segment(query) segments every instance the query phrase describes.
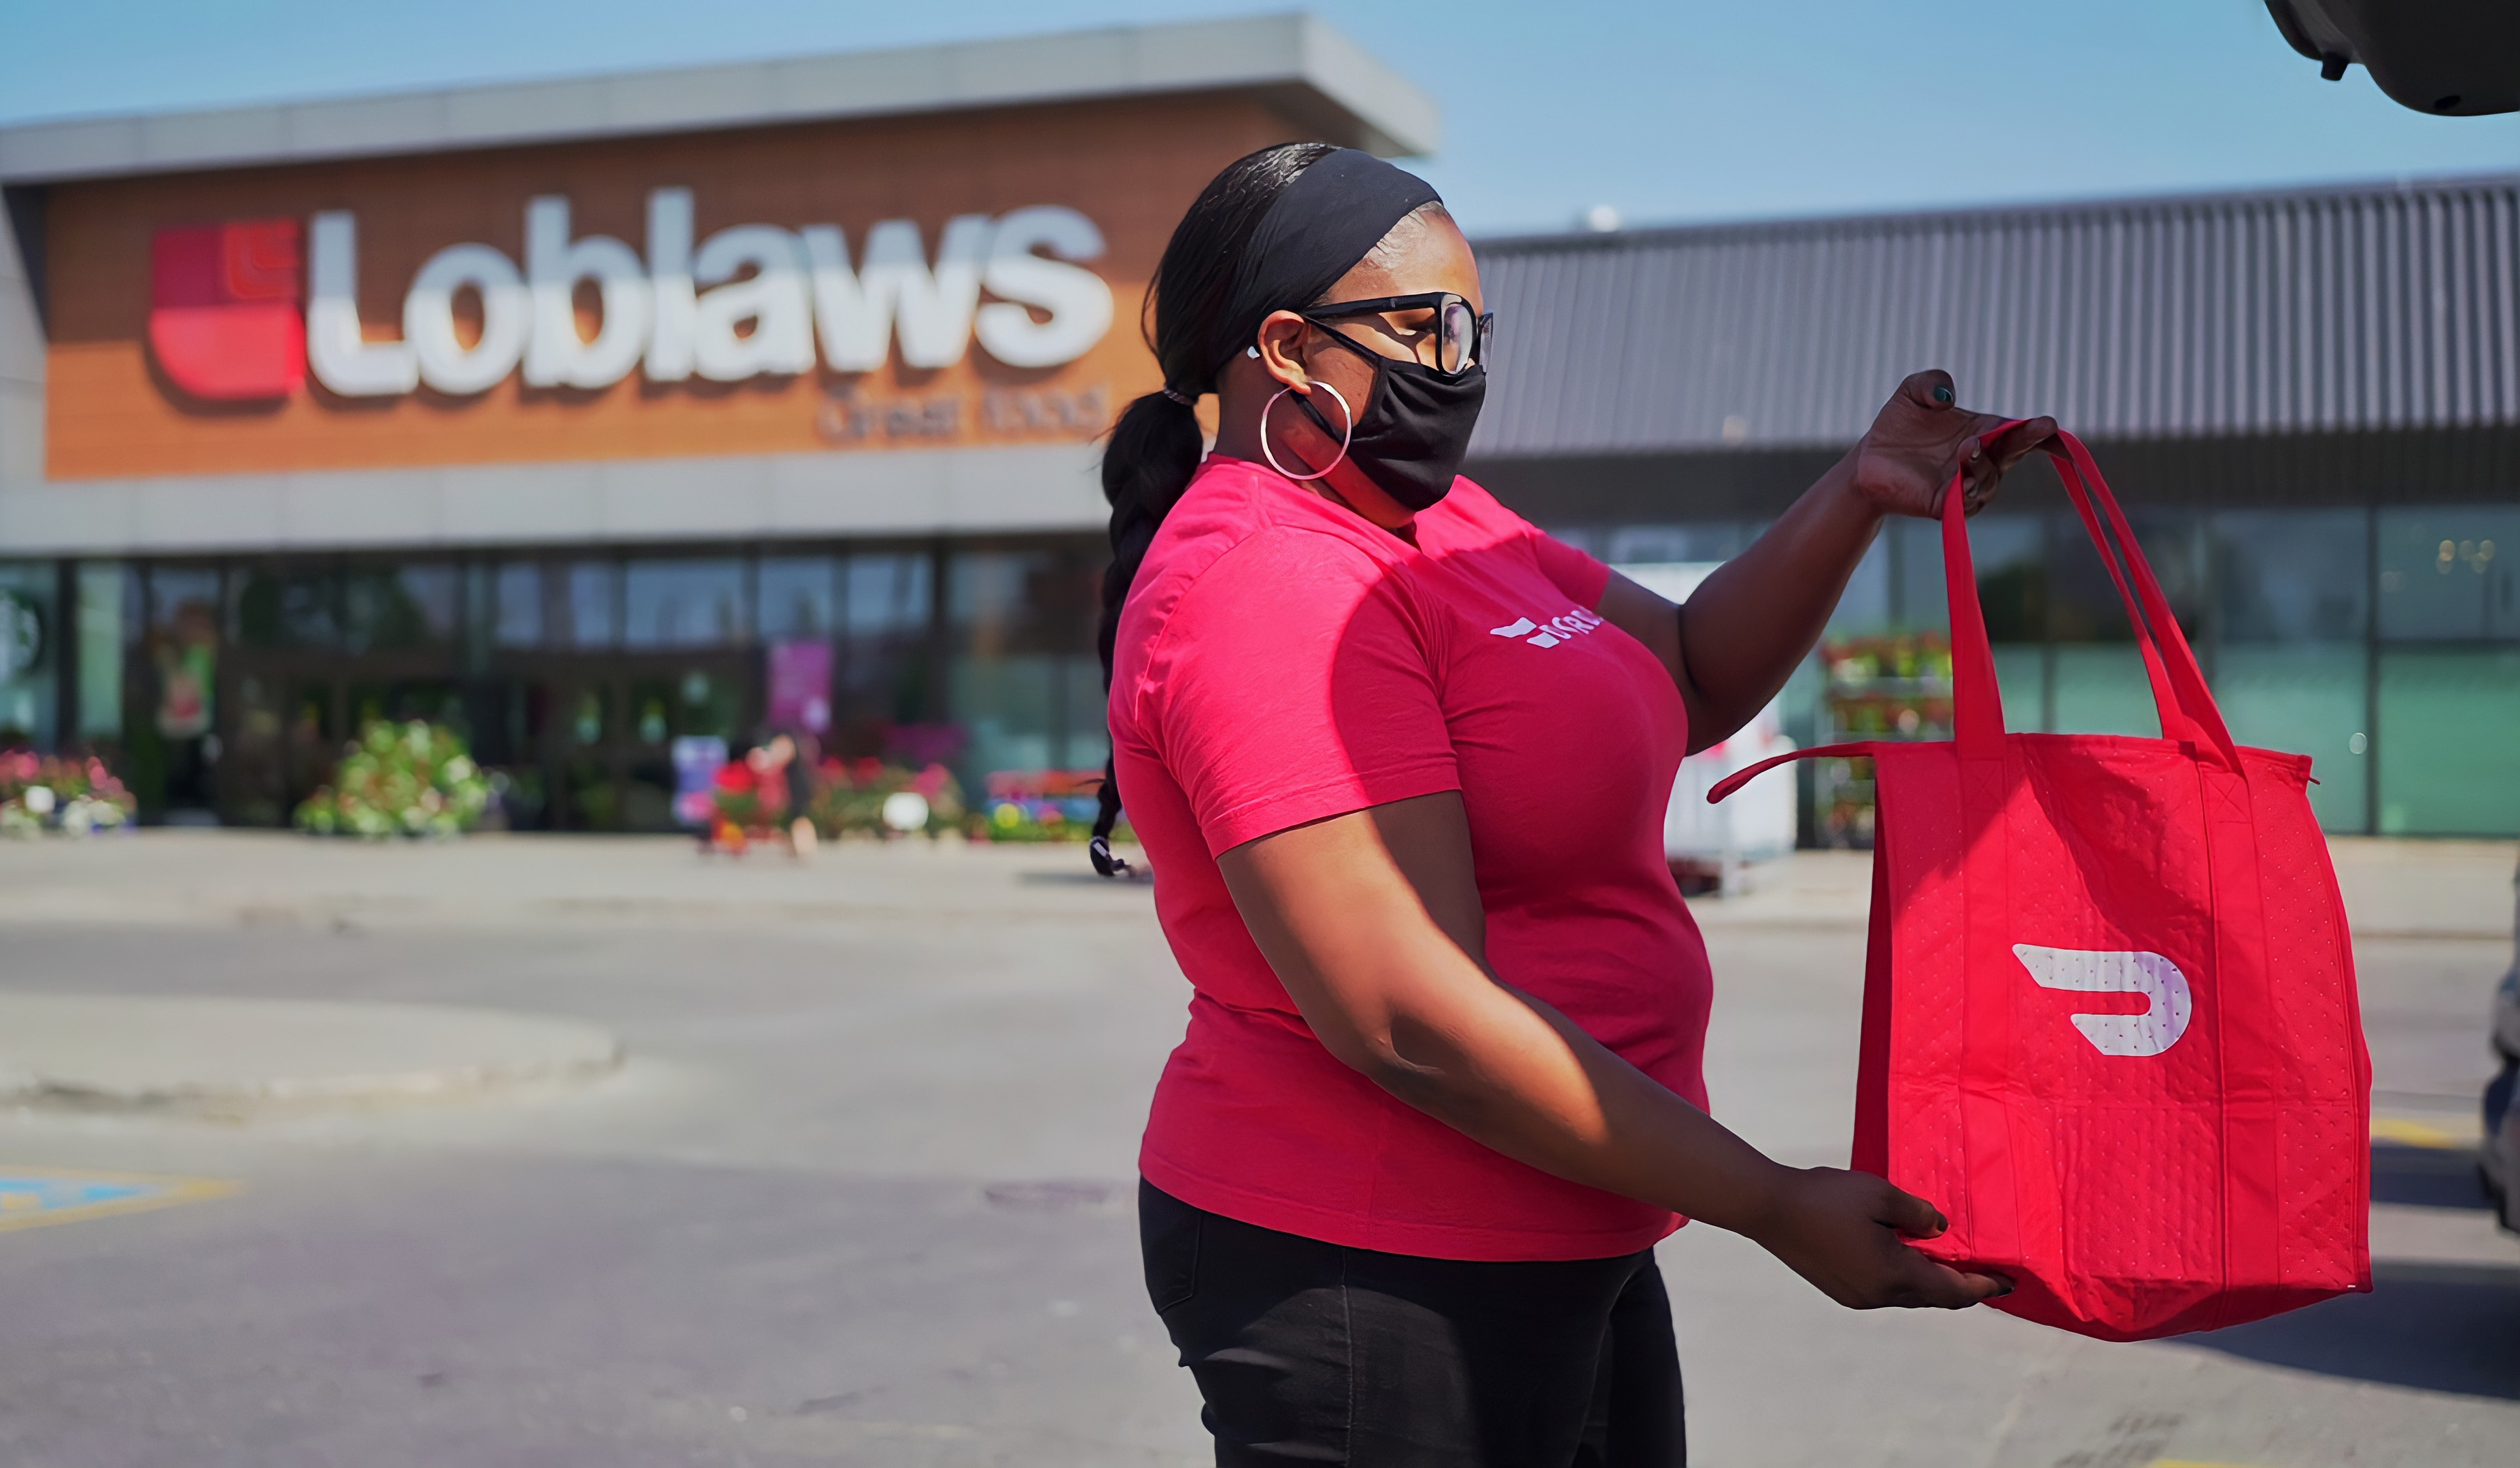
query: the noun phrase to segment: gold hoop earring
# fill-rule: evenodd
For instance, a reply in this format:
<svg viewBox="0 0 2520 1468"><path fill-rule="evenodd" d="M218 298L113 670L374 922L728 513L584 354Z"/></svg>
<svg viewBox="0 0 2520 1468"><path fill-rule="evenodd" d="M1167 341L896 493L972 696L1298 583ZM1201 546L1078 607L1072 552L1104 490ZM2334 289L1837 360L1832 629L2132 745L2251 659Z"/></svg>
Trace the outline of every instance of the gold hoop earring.
<svg viewBox="0 0 2520 1468"><path fill-rule="evenodd" d="M1309 474L1295 474L1285 470L1277 459L1268 441L1268 418L1277 401L1291 392L1291 386L1283 386L1264 406L1259 435L1260 445L1271 467L1288 479L1301 482L1322 478L1338 467L1346 459L1353 432L1354 419L1352 410L1338 390L1326 380L1315 384L1331 395L1340 405L1345 422L1339 453L1324 469Z"/></svg>

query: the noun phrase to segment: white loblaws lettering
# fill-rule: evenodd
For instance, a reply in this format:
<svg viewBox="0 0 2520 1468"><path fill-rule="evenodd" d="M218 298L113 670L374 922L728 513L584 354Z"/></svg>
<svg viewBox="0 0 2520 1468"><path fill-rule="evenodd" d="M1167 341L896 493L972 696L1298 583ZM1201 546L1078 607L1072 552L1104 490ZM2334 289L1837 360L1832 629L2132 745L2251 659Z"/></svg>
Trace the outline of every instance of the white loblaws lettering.
<svg viewBox="0 0 2520 1468"><path fill-rule="evenodd" d="M2072 1021L2100 1053L2116 1056L2151 1056L2163 1053L2179 1041L2192 1019L2193 1002L2189 982L2177 965L2164 956L2142 951L2079 951L2015 944L2012 952L2037 983L2044 988L2078 992L2141 994L2149 1001L2145 1011L2135 1014L2073 1013Z"/></svg>
<svg viewBox="0 0 2520 1468"><path fill-rule="evenodd" d="M1060 205L1036 205L1013 210L999 219L992 234L982 285L1001 300L978 308L974 330L981 347L1000 362L1018 368L1048 367L1075 360L1103 337L1113 319L1110 288L1095 273L1070 262L1101 258L1106 246L1099 229L1082 213ZM1048 319L1035 321L1027 307L1038 307Z"/></svg>
<svg viewBox="0 0 2520 1468"><path fill-rule="evenodd" d="M834 225L811 225L800 229L799 235L808 264L810 291L825 361L836 372L866 372L879 367L888 351L891 324L888 315L879 318L863 291L858 276L852 271L844 238Z"/></svg>
<svg viewBox="0 0 2520 1468"><path fill-rule="evenodd" d="M629 245L608 235L571 239L569 202L564 196L544 196L530 200L526 213L526 277L532 296L533 324L523 362L524 380L531 386L604 387L625 377L649 345L652 298L643 262ZM601 296L601 321L592 341L579 335L573 295L579 281L595 282Z"/></svg>
<svg viewBox="0 0 2520 1468"><path fill-rule="evenodd" d="M365 339L357 306L357 250L355 218L348 210L318 212L311 221L310 279L306 325L308 364L318 382L336 394L352 397L395 395L411 391L420 379L420 367L411 345L398 341L370 342Z"/></svg>
<svg viewBox="0 0 2520 1468"><path fill-rule="evenodd" d="M716 287L698 296L694 325L694 361L701 378L734 382L761 374L795 375L813 370L814 342L805 262L801 245L790 232L771 225L742 225L720 231L699 247L691 275L698 284ZM753 325L748 334L738 331L747 320Z"/></svg>
<svg viewBox="0 0 2520 1468"><path fill-rule="evenodd" d="M514 371L526 347L532 320L531 297L514 263L499 250L480 244L462 244L437 251L418 272L404 305L403 335L417 359L419 381L439 392L465 396L488 390ZM472 289L480 300L481 328L477 339L468 348L457 334L453 308L458 293Z"/></svg>
<svg viewBox="0 0 2520 1468"><path fill-rule="evenodd" d="M652 190L648 200L648 241L652 293L652 332L645 355L645 376L652 381L686 381L694 372L697 300L693 273L694 208L692 192L682 187Z"/></svg>
<svg viewBox="0 0 2520 1468"><path fill-rule="evenodd" d="M647 200L647 261L620 239L573 236L567 198L539 196L526 204L524 269L487 244L458 244L430 257L405 296L402 341L368 341L357 312L356 221L344 210L314 218L307 348L317 381L343 396L394 396L423 383L455 395L486 391L520 362L528 385L605 388L642 363L651 381L723 380L812 371L817 334L832 368L852 374L881 368L897 335L902 363L922 370L960 362L973 340L1010 367L1040 368L1076 360L1108 334L1114 311L1108 285L1077 262L1101 258L1106 244L1090 218L1062 205L1021 207L995 221L978 213L949 219L931 264L914 220L881 220L868 232L863 267L853 271L844 236L831 224L792 232L767 224L735 225L695 247L695 206L691 189L654 189ZM483 333L468 346L455 327L454 303L468 289L481 298ZM592 340L578 332L576 290L587 281L597 286L602 316ZM1571 634L1563 617L1539 630L1552 642Z"/></svg>
<svg viewBox="0 0 2520 1468"><path fill-rule="evenodd" d="M948 221L932 271L928 265L916 222L906 220L881 221L869 230L863 267L853 275L840 230L827 225L810 226L800 232L810 270L814 314L827 364L838 372L866 372L882 366L891 337L898 334L902 362L914 368L942 368L962 360L970 338L991 230L986 215L966 215Z"/></svg>
<svg viewBox="0 0 2520 1468"><path fill-rule="evenodd" d="M1490 635L1498 637L1519 639L1537 630L1537 625L1527 617L1519 617L1511 623L1490 629Z"/></svg>

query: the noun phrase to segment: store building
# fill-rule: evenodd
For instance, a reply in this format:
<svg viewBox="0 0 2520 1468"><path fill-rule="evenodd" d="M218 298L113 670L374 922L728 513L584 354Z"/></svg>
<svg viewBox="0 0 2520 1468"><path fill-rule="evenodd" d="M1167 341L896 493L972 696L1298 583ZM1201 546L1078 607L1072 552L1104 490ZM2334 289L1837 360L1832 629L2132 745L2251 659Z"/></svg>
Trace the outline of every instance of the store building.
<svg viewBox="0 0 2520 1468"><path fill-rule="evenodd" d="M1935 364L1955 373L1964 401L2010 414L2049 413L2086 439L2123 499L2240 740L2315 756L2314 805L2331 831L2511 837L2520 829L2520 176L1482 242L1482 280L1499 322L1492 391L1468 471L1529 516L1616 562L1720 561L1838 457L1905 373ZM1973 525L1974 557L2013 729L2155 734L2150 698L2110 582L2042 460ZM1893 524L1857 576L1831 634L1933 633L1946 625L1937 528L1922 521ZM1808 741L1881 704L1878 687L1831 688L1818 661L1787 690L1788 732Z"/></svg>
<svg viewBox="0 0 2520 1468"><path fill-rule="evenodd" d="M965 772L1100 766L1104 750L1094 630L1104 517L1091 445L1124 401L1158 384L1134 313L1179 211L1222 163L1267 143L1314 137L1398 156L1431 150L1437 114L1425 96L1315 20L1279 17L207 112L74 120L0 129L9 226L0 242L0 737L111 750L151 817L279 823L365 718L421 716L462 724L483 763L507 773L515 823L578 829L668 826L673 738L801 727L848 753L945 753Z"/></svg>
<svg viewBox="0 0 2520 1468"><path fill-rule="evenodd" d="M1126 399L1156 384L1132 315L1178 211L1221 163L1264 143L1315 136L1403 156L1434 147L1433 104L1317 21L1274 18L190 114L0 128L0 737L111 749L155 816L277 823L366 716L454 720L511 782L516 823L570 828L666 825L672 738L801 727L845 751L949 752L963 774L1099 766L1104 746L1092 636L1103 545L1092 441ZM2056 416L2091 442L2134 514L2240 737L2316 756L2319 815L2334 831L2513 835L2520 810L2520 178L2493 179L1481 241L1498 335L1470 472L1526 514L1616 562L1710 562L1734 552L1857 436L1902 374L1942 364L1975 405ZM2151 733L2148 701L2122 617L2051 477L2029 469L1974 531L2012 728ZM1939 548L1928 525L1898 524L1860 570L1833 635L1930 633L1942 625ZM1817 661L1787 691L1790 733L1823 734L1845 702Z"/></svg>

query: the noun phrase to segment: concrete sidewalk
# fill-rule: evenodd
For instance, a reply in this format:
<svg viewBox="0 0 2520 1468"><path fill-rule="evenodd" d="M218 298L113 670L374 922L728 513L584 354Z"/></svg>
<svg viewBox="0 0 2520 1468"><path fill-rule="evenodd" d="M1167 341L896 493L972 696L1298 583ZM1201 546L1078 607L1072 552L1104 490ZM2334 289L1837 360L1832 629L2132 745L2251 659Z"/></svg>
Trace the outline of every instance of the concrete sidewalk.
<svg viewBox="0 0 2520 1468"><path fill-rule="evenodd" d="M609 1032L579 1022L480 1009L413 1004L296 1001L259 999L0 993L0 1103L59 1109L166 1112L224 1117L315 1107L460 1098L524 1088L565 1085L597 1078L620 1066L624 1047Z"/></svg>
<svg viewBox="0 0 2520 1468"><path fill-rule="evenodd" d="M675 926L844 921L880 916L953 921L1047 919L1148 909L1149 884L1095 878L1079 846L989 846L956 842L834 843L805 862L775 854L706 858L681 838L491 834L445 843L360 843L264 831L158 829L79 841L0 842L0 924L60 923L363 927L487 927L559 921ZM2350 921L2358 937L2503 938L2512 934L2515 842L2337 838L2330 842ZM1706 926L1861 928L1869 910L1870 855L1859 852L1805 852L1755 870L1746 896L1693 901L1692 909Z"/></svg>
<svg viewBox="0 0 2520 1468"><path fill-rule="evenodd" d="M1094 878L1079 848L844 842L802 862L776 855L714 859L669 838L488 836L442 844L362 844L269 832L156 830L84 841L0 842L0 932L14 926L297 928L326 932L520 929L547 925L764 931L899 918L928 929L1120 918L1152 926L1150 884ZM619 1066L621 1045L600 1028L498 1010L57 993L0 994L0 1104L228 1115L468 1095L582 1081ZM2514 846L2509 843L2338 840L2332 849L2358 939L2510 938ZM1708 933L1860 933L1868 920L1871 863L1866 853L1810 851L1759 870L1748 895L1691 904ZM40 990L74 991L78 975L9 973L7 981Z"/></svg>
<svg viewBox="0 0 2520 1468"><path fill-rule="evenodd" d="M845 921L890 917L947 920L1053 918L1081 911L1111 912L1148 910L1150 888L1144 882L1108 882L1093 875L1082 846L995 846L921 840L832 842L805 861L767 851L737 858L704 855L688 839L665 836L477 835L447 842L363 842L256 830L151 829L80 840L0 841L0 924L238 925L310 929L492 927L574 922L682 927Z"/></svg>

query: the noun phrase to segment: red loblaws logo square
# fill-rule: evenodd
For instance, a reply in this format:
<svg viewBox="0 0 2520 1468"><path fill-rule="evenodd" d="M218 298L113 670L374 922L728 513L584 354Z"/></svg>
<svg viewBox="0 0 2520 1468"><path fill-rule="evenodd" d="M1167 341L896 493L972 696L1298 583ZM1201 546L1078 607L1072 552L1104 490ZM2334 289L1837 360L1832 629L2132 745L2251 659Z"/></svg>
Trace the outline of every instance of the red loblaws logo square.
<svg viewBox="0 0 2520 1468"><path fill-rule="evenodd" d="M296 390L305 377L306 355L303 320L301 229L297 219L247 220L159 231L153 244L153 294L148 336L159 367L176 386L197 398L227 401L283 397Z"/></svg>

